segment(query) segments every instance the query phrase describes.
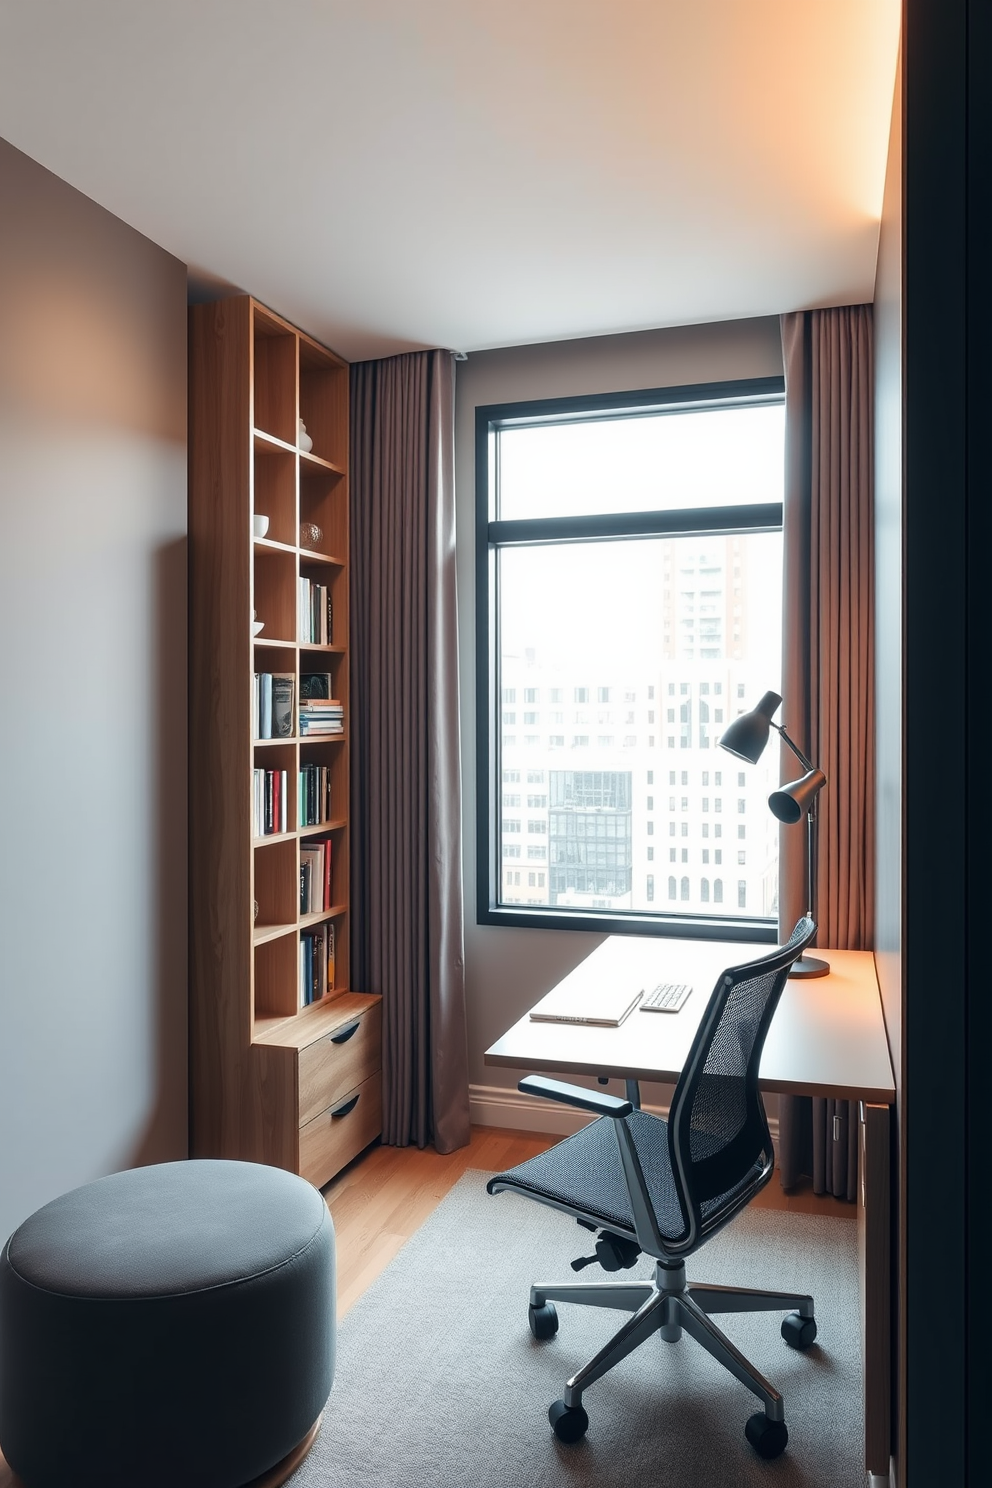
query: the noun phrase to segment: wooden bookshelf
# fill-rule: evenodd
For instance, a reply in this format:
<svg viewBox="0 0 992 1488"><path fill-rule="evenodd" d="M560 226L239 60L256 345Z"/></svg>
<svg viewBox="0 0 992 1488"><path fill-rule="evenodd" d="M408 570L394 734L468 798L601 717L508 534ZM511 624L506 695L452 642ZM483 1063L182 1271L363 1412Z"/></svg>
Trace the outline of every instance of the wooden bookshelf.
<svg viewBox="0 0 992 1488"><path fill-rule="evenodd" d="M348 541L348 366L339 357L251 298L239 296L190 309L189 527L190 552L191 1154L261 1161L289 1168L321 1186L380 1133L379 998L350 988ZM257 672L293 675L294 711L291 737L259 740L253 716L253 677ZM300 934L328 924L335 929L335 988L317 1002L300 1006ZM300 675L327 671L344 709L344 734L300 735ZM300 849L317 841L331 844L331 907L313 914L300 909ZM286 771L287 830L257 834L253 808L252 769ZM331 640L319 645L301 636L298 594L301 577L327 587L333 608ZM308 762L326 767L330 775L331 819L310 826L298 820L298 774ZM304 521L322 529L316 547L300 545ZM314 442L310 453L297 448L300 417ZM270 519L265 536L253 536L253 517ZM253 638L253 612L264 628Z"/></svg>

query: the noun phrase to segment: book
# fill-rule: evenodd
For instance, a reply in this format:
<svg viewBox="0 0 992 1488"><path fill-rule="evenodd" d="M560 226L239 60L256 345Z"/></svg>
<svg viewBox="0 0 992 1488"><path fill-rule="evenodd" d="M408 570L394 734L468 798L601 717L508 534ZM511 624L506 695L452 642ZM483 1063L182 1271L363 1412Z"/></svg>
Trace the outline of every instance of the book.
<svg viewBox="0 0 992 1488"><path fill-rule="evenodd" d="M335 987L335 928L333 922L327 922L327 970L326 991L333 991Z"/></svg>
<svg viewBox="0 0 992 1488"><path fill-rule="evenodd" d="M290 738L294 736L294 702L295 680L293 673L278 673L271 676L271 738Z"/></svg>
<svg viewBox="0 0 992 1488"><path fill-rule="evenodd" d="M330 673L301 673L300 680L300 690L301 702L305 699L331 699L332 678Z"/></svg>
<svg viewBox="0 0 992 1488"><path fill-rule="evenodd" d="M259 677L259 716L257 737L261 739L268 739L272 737L272 675L267 673L261 673Z"/></svg>
<svg viewBox="0 0 992 1488"><path fill-rule="evenodd" d="M608 1027L619 1026L637 1005L643 993L643 988L632 989L631 983L616 986L596 985L584 988L559 987L554 989L531 1010L530 1019L534 1021L580 1024Z"/></svg>

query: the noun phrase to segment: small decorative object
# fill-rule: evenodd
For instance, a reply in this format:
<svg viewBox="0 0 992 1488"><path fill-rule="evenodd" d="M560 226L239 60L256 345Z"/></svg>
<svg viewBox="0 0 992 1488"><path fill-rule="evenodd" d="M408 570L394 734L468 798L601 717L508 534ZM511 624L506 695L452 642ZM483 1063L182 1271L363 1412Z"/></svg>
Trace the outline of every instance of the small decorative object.
<svg viewBox="0 0 992 1488"><path fill-rule="evenodd" d="M260 538L265 538L269 525L269 517L266 515L253 515L252 522L253 536Z"/></svg>
<svg viewBox="0 0 992 1488"><path fill-rule="evenodd" d="M322 530L318 525L312 522L302 522L300 526L300 546L310 549L316 549L320 543L323 535Z"/></svg>
<svg viewBox="0 0 992 1488"><path fill-rule="evenodd" d="M257 612L253 608L252 633L253 636L257 636L263 628L265 622L261 622L256 619Z"/></svg>
<svg viewBox="0 0 992 1488"><path fill-rule="evenodd" d="M298 443L301 451L308 453L312 450L313 444L312 439L307 432L305 424L301 417L299 423Z"/></svg>
<svg viewBox="0 0 992 1488"><path fill-rule="evenodd" d="M258 900L253 900L253 922L257 922L259 910Z"/></svg>

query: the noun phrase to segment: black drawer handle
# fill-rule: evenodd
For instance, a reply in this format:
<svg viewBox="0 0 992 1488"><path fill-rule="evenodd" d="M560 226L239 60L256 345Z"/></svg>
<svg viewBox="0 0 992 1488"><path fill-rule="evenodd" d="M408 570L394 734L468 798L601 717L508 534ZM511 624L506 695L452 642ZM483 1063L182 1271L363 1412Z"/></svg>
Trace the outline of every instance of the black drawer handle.
<svg viewBox="0 0 992 1488"><path fill-rule="evenodd" d="M357 1105L360 1098L360 1092L358 1092L338 1108L331 1112L332 1120L343 1117L350 1113Z"/></svg>
<svg viewBox="0 0 992 1488"><path fill-rule="evenodd" d="M335 1044L342 1044L350 1039L357 1031L360 1026L361 1020L359 1019L353 1023L330 1037L330 1041Z"/></svg>

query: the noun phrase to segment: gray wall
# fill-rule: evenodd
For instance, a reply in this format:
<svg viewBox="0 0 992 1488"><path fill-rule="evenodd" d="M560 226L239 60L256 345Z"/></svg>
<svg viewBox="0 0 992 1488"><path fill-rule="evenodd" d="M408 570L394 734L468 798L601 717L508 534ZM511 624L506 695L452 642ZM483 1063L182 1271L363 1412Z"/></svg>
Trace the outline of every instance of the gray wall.
<svg viewBox="0 0 992 1488"><path fill-rule="evenodd" d="M474 1087L514 1088L517 1079L512 1071L491 1069L483 1064L484 1050L537 1000L600 943L603 937L589 933L482 926L476 924L475 751L474 420L476 407L493 403L782 374L782 361L778 320L765 318L529 346L473 354L458 367L456 398L456 468L463 771L463 865L466 909L466 979L468 1007L470 1079ZM645 1089L646 1101L666 1100L665 1091Z"/></svg>
<svg viewBox="0 0 992 1488"><path fill-rule="evenodd" d="M72 1186L132 1164L186 1155L186 278L184 265L0 140L0 775L3 805L0 832L0 1242L31 1210Z"/></svg>

